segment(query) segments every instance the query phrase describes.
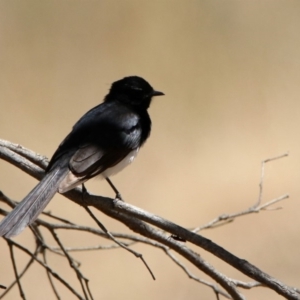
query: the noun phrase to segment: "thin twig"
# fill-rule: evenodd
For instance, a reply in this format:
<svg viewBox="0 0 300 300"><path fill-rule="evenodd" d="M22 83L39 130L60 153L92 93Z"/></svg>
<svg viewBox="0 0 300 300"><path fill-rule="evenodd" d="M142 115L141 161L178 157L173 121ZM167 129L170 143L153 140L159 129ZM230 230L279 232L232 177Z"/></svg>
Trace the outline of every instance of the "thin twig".
<svg viewBox="0 0 300 300"><path fill-rule="evenodd" d="M26 272L34 261L34 260L32 257L28 262L23 270L19 274L18 279L20 280L22 277ZM0 299L2 299L14 286L17 282L17 279L15 279L6 289L0 296ZM35 252L33 253L35 257L40 250L39 246L37 246Z"/></svg>
<svg viewBox="0 0 300 300"><path fill-rule="evenodd" d="M51 218L62 222L67 224L74 225L76 225L72 222L70 222L70 221L60 217L54 215L50 212L42 212L42 214L47 216Z"/></svg>
<svg viewBox="0 0 300 300"><path fill-rule="evenodd" d="M67 258L71 268L74 270L77 276L79 282L81 286L86 299L89 299L88 296L86 289L89 290L88 285L88 279L83 276L83 275L76 265L74 264L73 259L65 249L58 236L54 230L53 229L49 229L51 233L55 240L62 250L66 258ZM84 281L86 285L86 288L83 283ZM91 299L93 299L92 296Z"/></svg>
<svg viewBox="0 0 300 300"><path fill-rule="evenodd" d="M260 206L252 206L246 210L235 213L229 214L223 214L212 220L206 224L195 228L191 231L196 233L202 230L207 229L215 228L215 227L224 225L234 221L236 218L251 214L260 212L261 210L265 210L274 204L289 198L289 195L284 195L274 199L273 199L264 204Z"/></svg>
<svg viewBox="0 0 300 300"><path fill-rule="evenodd" d="M231 279L234 284L239 287L246 289L250 289L254 287L265 287L264 285L258 282L252 281L254 282L244 282L239 280Z"/></svg>
<svg viewBox="0 0 300 300"><path fill-rule="evenodd" d="M289 154L287 151L286 153L270 158L263 160L261 166L261 176L259 186L259 194L258 199L256 204L254 204L253 208L255 208L259 207L262 201L263 191L264 185L265 167L266 163L283 158L288 156Z"/></svg>
<svg viewBox="0 0 300 300"><path fill-rule="evenodd" d="M9 240L11 244L18 248L31 257L43 267L49 271L53 277L60 281L63 285L71 291L77 298L81 300L85 300L82 296L75 291L71 285L67 282L59 275L47 265L42 261L33 253L28 250L28 249L12 240ZM7 240L9 239L4 238Z"/></svg>
<svg viewBox="0 0 300 300"><path fill-rule="evenodd" d="M46 273L51 287L56 297L56 299L60 300L61 299L60 295L59 295L54 283L52 279L51 273L47 270L46 269ZM48 265L46 255L46 250L44 247L42 253L44 263L47 265Z"/></svg>
<svg viewBox="0 0 300 300"><path fill-rule="evenodd" d="M164 250L167 255L171 258L173 262L177 264L188 276L190 278L213 289L216 294L217 295L221 294L223 296L228 299L232 299L230 295L221 290L217 285L207 281L199 278L192 274L184 264L172 253L168 247L163 247Z"/></svg>
<svg viewBox="0 0 300 300"><path fill-rule="evenodd" d="M94 246L78 247L65 247L66 251L71 252L76 252L89 251L102 250L106 250L119 249L121 246L114 244L110 244L112 245L98 245ZM49 249L56 252L62 250L58 247L50 247ZM123 244L127 246L128 247L133 245L137 243L135 242L131 242L129 243Z"/></svg>
<svg viewBox="0 0 300 300"><path fill-rule="evenodd" d="M94 215L90 209L86 206L85 205L85 209L97 224L107 235L109 238L113 240L116 244L125 249L131 253L138 258L140 258L148 270L153 279L154 281L155 279L155 277L152 271L144 259L142 254L139 253L126 246L124 243L120 242L117 240L115 238L106 228ZM119 201L121 201L120 199Z"/></svg>
<svg viewBox="0 0 300 300"><path fill-rule="evenodd" d="M23 300L26 300L26 297L22 287L21 283L19 279L18 270L17 272L16 262L14 257L13 246L11 242L7 238L7 242L9 247L11 259L15 276L19 290L20 295Z"/></svg>
<svg viewBox="0 0 300 300"><path fill-rule="evenodd" d="M31 225L31 227L32 231L36 238L36 242L42 249L41 253L42 251L43 260L46 265L48 265L47 260L46 253L47 247L45 241L41 232L38 227L38 226ZM56 288L54 283L50 272L46 268L46 273L51 287L56 298L56 299L60 300L61 299L59 294Z"/></svg>
<svg viewBox="0 0 300 300"><path fill-rule="evenodd" d="M263 210L276 210L280 208L269 208L274 204L281 201L289 198L289 195L283 195L267 202L261 206L262 200L264 184L265 168L266 163L286 157L290 154L286 153L275 157L266 159L262 161L261 170L261 174L259 186L259 193L257 202L253 205L247 209L236 213L228 214L223 214L219 216L207 223L203 225L196 227L192 231L196 233L202 231L200 230L215 228L215 227L224 225L234 221L236 218L254 213L257 213Z"/></svg>

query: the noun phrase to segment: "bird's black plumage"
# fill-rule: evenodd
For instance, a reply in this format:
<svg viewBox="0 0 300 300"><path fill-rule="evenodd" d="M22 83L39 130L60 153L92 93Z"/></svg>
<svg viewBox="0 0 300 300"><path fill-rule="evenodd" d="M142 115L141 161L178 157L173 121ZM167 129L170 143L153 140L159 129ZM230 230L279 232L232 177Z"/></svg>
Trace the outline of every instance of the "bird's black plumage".
<svg viewBox="0 0 300 300"><path fill-rule="evenodd" d="M139 149L149 137L151 129L151 121L147 110L150 105L153 96L163 95L163 93L154 90L147 81L137 76L130 76L113 83L110 90L103 103L88 111L74 126L72 130L59 146L52 158L46 170L46 175L42 180L20 203L0 224L0 236L10 237L19 233L29 224L33 222L42 211L57 191L65 192L93 177L100 174L106 178L111 174L120 170L133 160Z"/></svg>

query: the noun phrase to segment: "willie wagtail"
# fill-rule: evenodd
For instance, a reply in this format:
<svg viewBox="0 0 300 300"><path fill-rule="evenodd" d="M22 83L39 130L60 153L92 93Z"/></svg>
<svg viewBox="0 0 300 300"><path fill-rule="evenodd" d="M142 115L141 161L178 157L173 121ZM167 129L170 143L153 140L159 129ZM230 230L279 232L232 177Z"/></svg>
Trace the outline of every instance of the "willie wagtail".
<svg viewBox="0 0 300 300"><path fill-rule="evenodd" d="M10 237L19 234L23 229L34 221L57 192L62 193L67 192L91 178L100 175L109 181L109 176L118 172L133 161L139 150L150 135L151 127L151 121L147 111L154 96L160 96L165 94L153 89L150 84L141 77L130 76L113 83L110 90L103 103L90 110L75 124L72 130L59 146L52 158L46 170L45 176L37 185L0 223L0 236Z"/></svg>

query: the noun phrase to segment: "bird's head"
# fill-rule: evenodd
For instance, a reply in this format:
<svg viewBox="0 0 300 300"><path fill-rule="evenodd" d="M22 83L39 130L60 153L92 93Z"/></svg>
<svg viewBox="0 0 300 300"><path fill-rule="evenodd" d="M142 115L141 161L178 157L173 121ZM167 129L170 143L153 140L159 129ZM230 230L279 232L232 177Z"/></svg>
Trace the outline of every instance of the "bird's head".
<svg viewBox="0 0 300 300"><path fill-rule="evenodd" d="M106 96L105 101L114 101L116 100L123 103L130 105L137 108L146 109L150 106L151 101L153 96L160 96L164 95L164 93L154 90L148 82L142 78L137 76L129 76L131 77L126 77L113 83L110 90L109 94Z"/></svg>

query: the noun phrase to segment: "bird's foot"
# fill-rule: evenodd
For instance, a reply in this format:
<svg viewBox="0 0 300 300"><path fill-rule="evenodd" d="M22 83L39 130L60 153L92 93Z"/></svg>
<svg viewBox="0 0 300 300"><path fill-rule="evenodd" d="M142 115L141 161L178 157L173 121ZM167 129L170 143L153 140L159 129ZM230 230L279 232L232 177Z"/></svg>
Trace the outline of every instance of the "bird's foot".
<svg viewBox="0 0 300 300"><path fill-rule="evenodd" d="M115 198L115 200L119 200L125 202L122 197L120 193L118 192L117 191Z"/></svg>

